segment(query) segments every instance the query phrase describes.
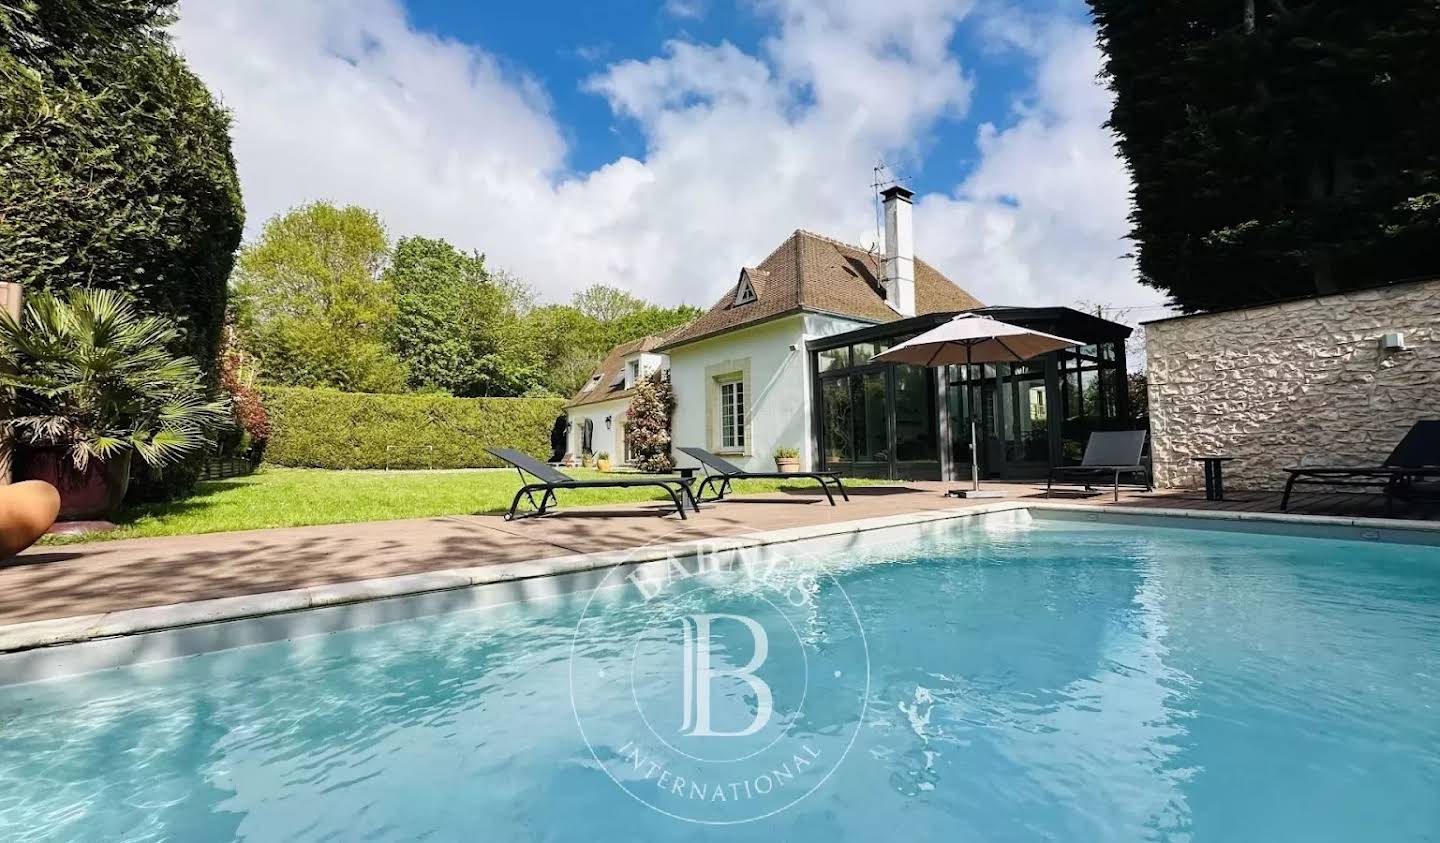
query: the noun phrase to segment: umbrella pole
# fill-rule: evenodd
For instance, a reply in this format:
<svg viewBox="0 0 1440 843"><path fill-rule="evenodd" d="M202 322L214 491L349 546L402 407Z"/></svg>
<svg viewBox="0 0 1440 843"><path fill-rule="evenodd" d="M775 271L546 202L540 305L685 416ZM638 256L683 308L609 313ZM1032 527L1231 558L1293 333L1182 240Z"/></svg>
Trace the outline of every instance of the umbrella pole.
<svg viewBox="0 0 1440 843"><path fill-rule="evenodd" d="M972 415L971 430L971 439L972 463L971 467L972 481L972 491L979 491L980 487L978 475L977 435L975 422Z"/></svg>
<svg viewBox="0 0 1440 843"><path fill-rule="evenodd" d="M1007 492L1000 490L990 490L982 491L980 486L978 464L978 419L979 405L984 402L979 400L980 390L976 384L983 382L983 378L973 380L973 344L966 343L966 373L965 380L966 388L970 390L969 403L971 435L971 472L972 488L968 490L959 490L946 493L964 498L1006 498Z"/></svg>
<svg viewBox="0 0 1440 843"><path fill-rule="evenodd" d="M970 413L971 419L971 441L970 446L971 458L972 491L979 491L978 461L977 406L975 386L973 376L972 345L966 344L967 358L966 381L971 391Z"/></svg>

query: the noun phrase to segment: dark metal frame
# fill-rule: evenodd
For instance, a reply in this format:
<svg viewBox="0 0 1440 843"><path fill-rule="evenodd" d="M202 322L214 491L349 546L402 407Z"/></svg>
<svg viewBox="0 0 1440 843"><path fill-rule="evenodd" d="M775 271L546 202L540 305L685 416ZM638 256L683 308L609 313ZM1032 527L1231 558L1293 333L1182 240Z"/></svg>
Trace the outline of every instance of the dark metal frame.
<svg viewBox="0 0 1440 843"><path fill-rule="evenodd" d="M938 387L941 369L926 368L926 389L931 393L936 437L936 452L933 460L902 460L898 459L897 422L897 364L868 362L829 372L819 372L819 352L866 342L885 341L895 342L954 318L952 314L929 314L900 322L874 326L807 343L811 376L811 439L813 451L822 464L829 466L824 449L824 383L831 381L880 373L885 379L886 462L850 460L839 464L851 467L850 476L861 477L877 476L886 479L940 479L944 462L941 449L947 447L940 419L945 410ZM858 470L862 466L884 467L884 475L875 475ZM934 470L914 471L901 470L907 468L928 468L932 466ZM828 473L841 475L841 469L827 469Z"/></svg>
<svg viewBox="0 0 1440 843"><path fill-rule="evenodd" d="M819 353L858 343L904 340L952 320L960 311L927 314L870 326L806 342L811 376L811 444L820 464L829 466L824 449L824 408L823 385L827 380L894 369L895 364L867 363L832 372L819 372ZM968 311L1095 344L1115 342L1116 406L1119 419L1128 418L1129 408L1124 340L1133 332L1129 327L1066 307L1023 308L993 307ZM934 388L934 404L937 454L933 464L942 470L948 459L944 451L954 444L944 431L953 427L943 421L949 412L945 391L954 388L942 368L931 369L930 386ZM900 461L896 459L895 374L886 372L888 479L909 479L901 467L932 465L931 461ZM1044 361L1047 405L1056 413L1064 413L1056 351L1035 359ZM1055 415L1047 422L1049 469L1062 465L1062 417ZM853 476L860 476L859 467L878 463L849 462ZM967 388L980 391L980 380L969 382Z"/></svg>
<svg viewBox="0 0 1440 843"><path fill-rule="evenodd" d="M521 478L522 486L517 492L505 517L507 521L544 516L557 501L555 493L559 489L656 487L664 489L670 496L681 519L687 519L685 508L686 502L694 511L699 512L697 499L691 488L693 482L691 478L652 477L618 478L611 480L580 480L568 477L561 472L546 466L555 475L565 480L547 479L532 468L522 465L513 458L518 453L508 449L486 449L489 453L513 466ZM533 511L521 514L518 510L522 498L530 503ZM538 503L532 495L538 491L545 492ZM542 482L526 482L527 473Z"/></svg>
<svg viewBox="0 0 1440 843"><path fill-rule="evenodd" d="M1153 480L1149 468L1142 462L1133 463L1103 462L1086 464L1083 459L1113 460L1117 457L1123 459L1134 453L1137 458L1141 458L1149 438L1147 430L1134 431L1092 432L1086 446L1084 456L1080 465L1064 466L1052 466L1047 477L1046 497L1049 497L1058 475L1062 485L1081 485L1088 491L1094 491L1094 484L1078 480L1070 483L1063 481L1066 475L1088 476L1098 478L1110 478L1115 502L1119 501L1120 476L1125 475L1141 474L1144 483L1126 484L1141 487L1146 491L1153 491ZM1120 443L1097 441L1097 437L1102 436L1127 437L1128 441L1121 439ZM1138 443L1133 434L1139 434ZM1139 448L1129 449L1137 443Z"/></svg>
<svg viewBox="0 0 1440 843"><path fill-rule="evenodd" d="M1440 420L1430 419L1415 422L1380 466L1343 467L1339 466L1300 466L1284 469L1289 474L1281 503L1282 512L1287 509L1294 485L1313 485L1384 489L1388 508L1396 497L1411 499L1418 496L1413 491L1414 481L1440 475Z"/></svg>
<svg viewBox="0 0 1440 843"><path fill-rule="evenodd" d="M758 479L784 479L797 478L814 479L820 484L831 506L837 505L828 484L833 482L844 500L849 501L848 494L844 488L838 472L831 471L809 472L752 472L746 471L701 448L682 447L678 449L700 462L705 475L695 491L696 500L709 503L721 501L730 491L731 480ZM713 494L709 497L705 496L707 488ZM720 481L720 485L716 488L715 481Z"/></svg>
<svg viewBox="0 0 1440 843"><path fill-rule="evenodd" d="M1056 474L1061 475L1060 486L1081 486L1088 491L1096 491L1093 483L1083 482L1064 483L1063 475L1071 474L1078 475L1089 474L1098 478L1111 477L1114 500L1119 501L1120 475L1133 474L1142 474L1144 483L1128 483L1124 485L1143 489L1148 492L1153 490L1153 483L1148 466L1137 465L1133 466L1054 466L1047 477L1046 494L1047 499L1057 478Z"/></svg>
<svg viewBox="0 0 1440 843"><path fill-rule="evenodd" d="M1287 511L1293 488L1298 485L1315 485L1320 486L1382 489L1387 499L1387 507L1396 497L1409 500L1418 497L1410 491L1416 481L1429 477L1440 477L1440 469L1419 467L1397 467L1364 469L1339 467L1285 468L1289 476L1282 496L1281 507L1282 512Z"/></svg>

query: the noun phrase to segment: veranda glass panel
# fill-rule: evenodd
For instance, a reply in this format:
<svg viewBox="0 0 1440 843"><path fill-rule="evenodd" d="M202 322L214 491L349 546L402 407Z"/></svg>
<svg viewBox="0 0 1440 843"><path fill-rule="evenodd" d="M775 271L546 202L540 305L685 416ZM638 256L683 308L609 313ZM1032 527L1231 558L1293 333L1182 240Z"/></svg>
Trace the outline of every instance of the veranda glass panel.
<svg viewBox="0 0 1440 843"><path fill-rule="evenodd" d="M824 451L827 465L832 466L853 461L854 452L852 402L848 377L826 379L822 383L822 402L821 425Z"/></svg>
<svg viewBox="0 0 1440 843"><path fill-rule="evenodd" d="M877 354L882 350L880 345L873 343L856 343L851 348L852 360L851 365L857 367L866 364Z"/></svg>
<svg viewBox="0 0 1440 843"><path fill-rule="evenodd" d="M857 400L860 404L860 411L856 418L857 426L856 439L858 447L857 462L889 462L885 375L881 371L862 375L852 376L851 380L857 392Z"/></svg>
<svg viewBox="0 0 1440 843"><path fill-rule="evenodd" d="M817 352L817 365L819 373L837 369L849 368L849 347L842 347L834 349Z"/></svg>
<svg viewBox="0 0 1440 843"><path fill-rule="evenodd" d="M928 369L916 366L899 365L895 367L895 402L896 456L898 461L938 461L935 398Z"/></svg>

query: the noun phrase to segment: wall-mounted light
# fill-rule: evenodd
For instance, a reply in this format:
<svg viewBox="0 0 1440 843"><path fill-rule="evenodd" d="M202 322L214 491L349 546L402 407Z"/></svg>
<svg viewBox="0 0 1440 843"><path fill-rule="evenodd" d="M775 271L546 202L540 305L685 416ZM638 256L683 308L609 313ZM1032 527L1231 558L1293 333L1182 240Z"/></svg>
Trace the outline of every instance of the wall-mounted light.
<svg viewBox="0 0 1440 843"><path fill-rule="evenodd" d="M1406 350L1403 334L1399 333L1389 333L1382 335L1380 341L1381 349L1388 352L1397 352Z"/></svg>
<svg viewBox="0 0 1440 843"><path fill-rule="evenodd" d="M605 425L607 430L611 429L612 425L612 416L607 416L605 419Z"/></svg>

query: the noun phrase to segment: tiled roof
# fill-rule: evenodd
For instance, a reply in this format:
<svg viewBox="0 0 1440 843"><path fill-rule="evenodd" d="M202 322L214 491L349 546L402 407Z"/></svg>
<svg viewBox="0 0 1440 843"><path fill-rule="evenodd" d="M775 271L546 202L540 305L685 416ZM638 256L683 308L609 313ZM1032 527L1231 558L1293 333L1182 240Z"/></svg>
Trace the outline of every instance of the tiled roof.
<svg viewBox="0 0 1440 843"><path fill-rule="evenodd" d="M709 311L668 338L662 347L670 348L784 314L808 310L830 313L870 322L886 322L903 318L886 303L880 279L881 269L880 256L852 245L799 229L754 268L744 269L755 289L756 301L735 305L736 291L740 278ZM916 314L968 310L984 305L923 260L915 259Z"/></svg>
<svg viewBox="0 0 1440 843"><path fill-rule="evenodd" d="M634 389L613 388L618 379L623 386L623 368L627 357L638 353L653 351L661 345L669 335L659 334L620 344L611 349L587 383L588 389L583 387L565 406L572 407L625 398L634 394Z"/></svg>

